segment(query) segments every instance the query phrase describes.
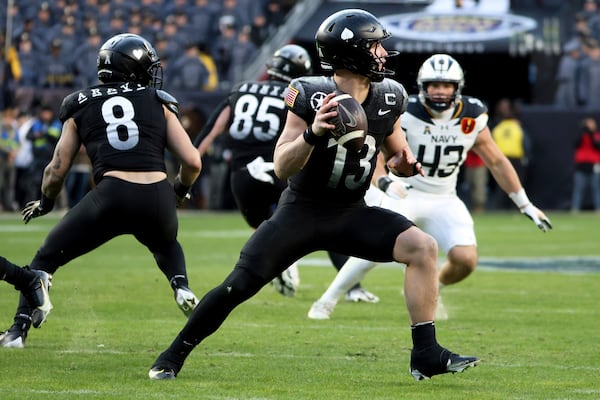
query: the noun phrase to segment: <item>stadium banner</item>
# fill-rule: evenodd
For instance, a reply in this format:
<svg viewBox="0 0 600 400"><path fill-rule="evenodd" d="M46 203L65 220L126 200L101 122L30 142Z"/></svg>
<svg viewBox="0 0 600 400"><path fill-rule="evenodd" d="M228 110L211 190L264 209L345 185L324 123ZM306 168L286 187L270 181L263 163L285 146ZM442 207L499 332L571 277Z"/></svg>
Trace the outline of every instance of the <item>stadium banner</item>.
<svg viewBox="0 0 600 400"><path fill-rule="evenodd" d="M490 52L522 55L537 51L549 54L557 54L561 52L560 18L553 9L535 9L520 13L510 12L508 0L481 0L461 9L456 8L453 1L385 1L350 1L331 0L325 1L311 20L310 25L300 31L296 37L298 41L309 42L314 40L314 33L318 28L318 24L329 15L339 10L351 8L361 8L373 13L382 21L392 34L392 38L386 41L386 48L408 53L469 53L473 54Z"/></svg>

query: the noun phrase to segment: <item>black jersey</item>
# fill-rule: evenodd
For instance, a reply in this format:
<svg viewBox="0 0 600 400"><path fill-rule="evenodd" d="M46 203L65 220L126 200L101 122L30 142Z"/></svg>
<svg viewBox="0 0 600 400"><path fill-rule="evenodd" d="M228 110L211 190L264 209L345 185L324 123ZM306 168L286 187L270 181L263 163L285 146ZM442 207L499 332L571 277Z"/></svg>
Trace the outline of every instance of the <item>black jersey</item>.
<svg viewBox="0 0 600 400"><path fill-rule="evenodd" d="M394 124L406 108L407 96L404 86L390 79L385 79L381 82L372 82L367 99L362 104L368 118L368 133L362 150L358 153L354 153L337 144L336 140L329 134L316 146L307 163L301 171L290 178L289 185L291 190L332 202L352 202L361 200L369 186L376 162L377 154L384 139L393 132ZM312 124L316 111L321 106L324 96L338 89L332 77L303 77L294 80L290 83L286 97L286 103L290 111L304 119L308 125Z"/></svg>
<svg viewBox="0 0 600 400"><path fill-rule="evenodd" d="M153 88L132 83L110 83L95 86L72 93L63 100L58 118L63 122L72 117L77 125L79 137L84 145L92 163L95 182L99 182L105 172L113 170L134 171L166 171L164 159L164 150L166 146L166 122L162 105L176 102L167 93Z"/></svg>
<svg viewBox="0 0 600 400"><path fill-rule="evenodd" d="M235 86L231 91L226 102L231 108L231 115L229 123L229 129L226 136L226 147L232 151L232 169L237 169L243 167L256 158L260 156L266 161L272 161L275 144L279 137L285 123L287 112L283 96L288 83L272 80L267 81L245 82Z"/></svg>

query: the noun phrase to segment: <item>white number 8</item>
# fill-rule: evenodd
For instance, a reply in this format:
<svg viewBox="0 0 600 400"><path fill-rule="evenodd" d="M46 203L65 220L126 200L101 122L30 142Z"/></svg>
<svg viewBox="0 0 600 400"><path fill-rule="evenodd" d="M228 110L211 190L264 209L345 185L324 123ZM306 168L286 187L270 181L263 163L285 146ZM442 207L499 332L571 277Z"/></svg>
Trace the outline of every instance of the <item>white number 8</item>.
<svg viewBox="0 0 600 400"><path fill-rule="evenodd" d="M133 105L128 99L120 96L109 98L102 106L102 115L105 121L108 125L106 129L108 142L113 147L118 150L128 150L136 146L139 140L139 130L137 125L133 120L135 113ZM115 108L118 107L122 110L123 115L120 117L115 116ZM118 127L125 127L125 133L121 129L123 139L119 137Z"/></svg>

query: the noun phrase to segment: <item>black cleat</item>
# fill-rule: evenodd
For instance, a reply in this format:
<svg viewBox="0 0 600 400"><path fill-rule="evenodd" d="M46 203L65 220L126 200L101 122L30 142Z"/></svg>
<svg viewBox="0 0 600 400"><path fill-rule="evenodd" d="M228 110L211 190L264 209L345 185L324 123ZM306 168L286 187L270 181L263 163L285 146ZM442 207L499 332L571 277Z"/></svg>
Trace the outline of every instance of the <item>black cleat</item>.
<svg viewBox="0 0 600 400"><path fill-rule="evenodd" d="M165 367L156 366L151 368L148 374L150 379L155 380L171 380L176 378L176 374L174 370L166 367Z"/></svg>
<svg viewBox="0 0 600 400"><path fill-rule="evenodd" d="M23 329L20 324L13 324L7 331L0 333L0 347L11 348L24 348L24 344L27 336L27 330Z"/></svg>
<svg viewBox="0 0 600 400"><path fill-rule="evenodd" d="M158 358L148 373L149 378L153 380L170 380L175 379L178 373L182 367L183 362L179 363L171 360L168 358L169 352L165 350Z"/></svg>
<svg viewBox="0 0 600 400"><path fill-rule="evenodd" d="M461 372L470 367L475 367L480 360L476 357L470 356L463 356L453 353L439 345L435 345L425 350L417 352L413 350L411 355L410 372L415 380L419 380L428 379L435 375L440 375L440 374Z"/></svg>
<svg viewBox="0 0 600 400"><path fill-rule="evenodd" d="M50 300L49 293L51 285L52 275L40 270L31 270L36 275L27 288L23 289L22 292L29 302L33 310L32 317L32 325L37 329L43 323L53 307Z"/></svg>

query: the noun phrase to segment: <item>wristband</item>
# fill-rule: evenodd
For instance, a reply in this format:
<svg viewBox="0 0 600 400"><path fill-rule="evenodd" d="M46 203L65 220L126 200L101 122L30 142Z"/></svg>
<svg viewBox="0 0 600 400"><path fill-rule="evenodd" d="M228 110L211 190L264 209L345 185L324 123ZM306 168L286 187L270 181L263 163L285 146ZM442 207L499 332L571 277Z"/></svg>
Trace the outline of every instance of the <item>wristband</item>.
<svg viewBox="0 0 600 400"><path fill-rule="evenodd" d="M178 198L184 198L187 194L190 188L190 186L183 185L179 179L177 178L175 181L173 188L174 188L175 193Z"/></svg>
<svg viewBox="0 0 600 400"><path fill-rule="evenodd" d="M517 192L512 192L508 194L510 198L515 204L519 209L523 209L525 207L529 204L530 204L530 199L529 201L528 197L523 188L522 188Z"/></svg>
<svg viewBox="0 0 600 400"><path fill-rule="evenodd" d="M314 133L311 126L310 126L304 131L303 136L305 142L313 146L315 146L319 143L320 137L315 134Z"/></svg>
<svg viewBox="0 0 600 400"><path fill-rule="evenodd" d="M386 192L393 180L387 176L382 176L377 179L377 187L384 192Z"/></svg>
<svg viewBox="0 0 600 400"><path fill-rule="evenodd" d="M40 208L45 211L50 211L54 208L55 200L48 197L44 194L42 193L40 204Z"/></svg>

